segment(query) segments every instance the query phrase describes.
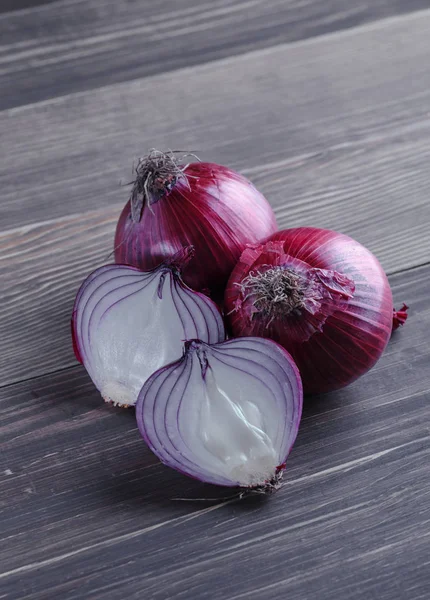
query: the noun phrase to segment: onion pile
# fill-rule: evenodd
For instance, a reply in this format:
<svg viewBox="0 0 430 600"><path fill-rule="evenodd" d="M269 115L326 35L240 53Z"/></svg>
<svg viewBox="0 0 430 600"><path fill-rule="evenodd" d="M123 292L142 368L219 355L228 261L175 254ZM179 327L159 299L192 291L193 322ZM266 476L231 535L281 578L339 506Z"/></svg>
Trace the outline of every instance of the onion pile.
<svg viewBox="0 0 430 600"><path fill-rule="evenodd" d="M85 367L104 400L122 406L135 406L138 429L147 444L163 463L189 476L216 485L241 488L247 492L269 493L279 488L288 456L299 429L304 391L309 393L326 392L347 385L371 369L384 351L392 331L407 321L407 305L395 312L388 280L377 259L358 242L340 233L311 227L278 231L271 206L249 181L226 167L210 163L188 162L191 155L153 150L138 163L131 196L118 221L115 237L115 264L98 268L85 279L77 294L72 315L72 338L76 357ZM227 339L219 305L224 307L225 321L232 339Z"/></svg>

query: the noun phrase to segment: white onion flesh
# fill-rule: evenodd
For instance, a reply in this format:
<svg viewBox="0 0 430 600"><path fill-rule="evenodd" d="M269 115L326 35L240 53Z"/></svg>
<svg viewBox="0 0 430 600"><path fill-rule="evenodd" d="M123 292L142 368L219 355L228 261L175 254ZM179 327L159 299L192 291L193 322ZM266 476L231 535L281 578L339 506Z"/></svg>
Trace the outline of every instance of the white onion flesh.
<svg viewBox="0 0 430 600"><path fill-rule="evenodd" d="M136 408L136 416L141 433L154 453L166 464L184 473L210 483L248 488L269 488L275 484L296 436L301 415L302 395L301 381L296 367L287 352L271 341L258 338L242 338L210 346L197 340L187 343L183 358L153 374L141 391Z"/></svg>
<svg viewBox="0 0 430 600"><path fill-rule="evenodd" d="M189 289L178 280L178 276L170 267L163 266L151 272L143 272L131 267L120 265L111 265L99 269L89 276L78 293L75 304L73 321L74 331L82 361L94 383L105 400L120 405L134 405L141 387L153 372L181 356L184 340L201 336L210 343L224 340L224 331L221 317L215 306L208 298Z"/></svg>

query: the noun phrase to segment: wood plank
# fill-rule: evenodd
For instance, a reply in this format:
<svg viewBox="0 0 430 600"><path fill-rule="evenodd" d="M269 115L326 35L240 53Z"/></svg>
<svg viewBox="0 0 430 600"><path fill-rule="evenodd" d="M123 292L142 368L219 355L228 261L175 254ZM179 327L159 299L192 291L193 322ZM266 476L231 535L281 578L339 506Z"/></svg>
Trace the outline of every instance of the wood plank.
<svg viewBox="0 0 430 600"><path fill-rule="evenodd" d="M319 177L324 204L337 202L344 189L345 197L355 196L345 210L354 210L365 196L373 206L400 199L420 206L428 196L428 178L430 73L427 66L430 49L430 10L397 19L389 20L341 34L274 48L174 73L112 86L0 113L0 128L3 145L7 150L0 166L0 181L3 202L0 208L0 221L3 229L103 207L126 198L128 192L118 184L130 180L132 161L150 148L183 147L198 151L202 158L225 163L253 174L252 169L259 167L259 180L278 163L277 178L285 160L285 178L266 186L269 197L276 207L289 201L298 202ZM354 159L344 174L348 159ZM352 170L356 160L361 170Z"/></svg>
<svg viewBox="0 0 430 600"><path fill-rule="evenodd" d="M69 219L60 220L34 227L30 226L8 236L2 236L2 245L0 275L2 302L0 306L0 361L1 385L47 373L75 364L70 337L70 319L75 295L80 284L85 276L108 260L115 219L111 213L107 216L97 213Z"/></svg>
<svg viewBox="0 0 430 600"><path fill-rule="evenodd" d="M14 11L14 12L29 8L33 9L37 6L45 5L52 2L56 2L58 0L0 0L0 14L3 13Z"/></svg>
<svg viewBox="0 0 430 600"><path fill-rule="evenodd" d="M0 15L1 62L0 81L0 108L7 108L60 95L164 72L286 42L290 42L428 7L428 0L375 0L371 3L361 0L346 7L344 0L315 0L309 3L298 0L212 0L197 4L191 0L164 0L160 2L114 2L110 0L64 0L10 14ZM26 5L19 1L16 9Z"/></svg>
<svg viewBox="0 0 430 600"><path fill-rule="evenodd" d="M144 589L145 600L203 598L230 600L273 597L360 600L364 597L385 600L425 600L430 589L428 562L429 550L430 486L426 471L430 453L428 425L430 390L428 281L430 266L391 277L395 295L403 297L414 290L410 320L393 338L383 358L371 372L345 390L308 400L297 443L290 458L284 488L264 502L259 497L238 502L174 502L172 498L222 497L224 490L199 484L160 465L139 439L132 412L104 406L81 366L0 389L0 403L2 447L0 485L2 544L0 552L0 592L5 599L86 598L141 598Z"/></svg>

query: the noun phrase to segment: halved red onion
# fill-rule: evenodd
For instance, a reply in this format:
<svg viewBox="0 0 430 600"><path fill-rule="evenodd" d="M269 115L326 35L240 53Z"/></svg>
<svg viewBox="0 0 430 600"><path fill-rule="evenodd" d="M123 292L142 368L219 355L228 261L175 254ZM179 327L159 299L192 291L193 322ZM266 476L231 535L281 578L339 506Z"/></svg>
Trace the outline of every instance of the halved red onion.
<svg viewBox="0 0 430 600"><path fill-rule="evenodd" d="M213 345L209 345L199 340L186 341L182 358L154 373L142 388L136 406L136 416L139 429L147 444L163 463L185 474L208 483L232 487L240 487L268 492L278 487L284 470L287 457L296 438L301 416L303 391L299 372L291 357L285 349L270 340L258 338L240 338Z"/></svg>
<svg viewBox="0 0 430 600"><path fill-rule="evenodd" d="M145 272L133 267L122 265L107 265L96 270L85 280L77 294L73 311L72 330L76 357L82 362L105 401L120 405L134 405L142 385L153 372L181 356L184 340L197 336L212 344L225 339L222 317L214 303L204 295L193 291L180 280L179 269L190 257L191 249L187 249L177 255L169 264L165 263L153 270Z"/></svg>

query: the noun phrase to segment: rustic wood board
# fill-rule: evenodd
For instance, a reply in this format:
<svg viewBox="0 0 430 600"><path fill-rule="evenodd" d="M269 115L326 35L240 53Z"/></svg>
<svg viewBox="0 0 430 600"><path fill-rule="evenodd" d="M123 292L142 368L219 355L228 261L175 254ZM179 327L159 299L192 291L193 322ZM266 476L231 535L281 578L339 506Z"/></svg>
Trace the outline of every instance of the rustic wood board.
<svg viewBox="0 0 430 600"><path fill-rule="evenodd" d="M0 552L0 591L4 598L143 598L147 600L191 598L227 599L288 597L292 600L377 597L383 600L426 599L430 590L428 564L430 504L428 412L430 389L428 281L430 266L390 277L395 296L410 297L413 307L408 325L395 334L377 367L346 390L307 400L299 437L289 461L284 487L272 497L207 503L175 501L171 498L221 497L225 491L199 484L160 465L137 435L133 411L105 406L81 366L0 389L2 452L0 478L1 515L4 543Z"/></svg>
<svg viewBox="0 0 430 600"><path fill-rule="evenodd" d="M3 150L0 177L0 600L146 600L333 599L427 600L430 596L430 509L429 454L430 349L427 332L430 322L430 180L428 167L430 150L430 12L428 0L303 0L215 0L197 5L190 0L124 0L0 0L0 133ZM151 147L188 147L203 158L227 164L248 175L270 200L281 227L311 225L338 229L358 239L375 253L390 276L396 303L409 302L412 313L405 327L394 335L382 359L370 373L343 391L307 400L298 440L289 459L284 488L268 499L223 500L226 491L194 482L160 465L138 436L133 413L106 406L71 351L69 320L74 294L88 272L109 260L115 222L128 193L133 160ZM191 499L213 497L210 503Z"/></svg>
<svg viewBox="0 0 430 600"><path fill-rule="evenodd" d="M363 0L347 3L343 0L316 0L304 2L300 0L209 0L197 3L192 0L166 0L153 2L100 0L63 0L49 3L25 0L3 0L4 10L19 9L35 3L42 6L0 16L0 109L42 100L50 97L164 72L286 42L290 42L428 7L428 0L374 0L370 3Z"/></svg>
<svg viewBox="0 0 430 600"><path fill-rule="evenodd" d="M428 196L430 73L427 63L430 52L430 10L319 38L275 47L211 63L0 112L3 148L7 149L0 165L1 198L0 217L3 229L105 207L127 198L127 188L119 186L131 180L133 162L150 148L180 147L197 151L204 160L220 161L246 172L252 178L257 171L257 182L280 213L284 225L291 201L306 210L310 194L314 204L341 201L340 211L344 216L364 203L362 220L366 218L366 205L421 208Z"/></svg>

